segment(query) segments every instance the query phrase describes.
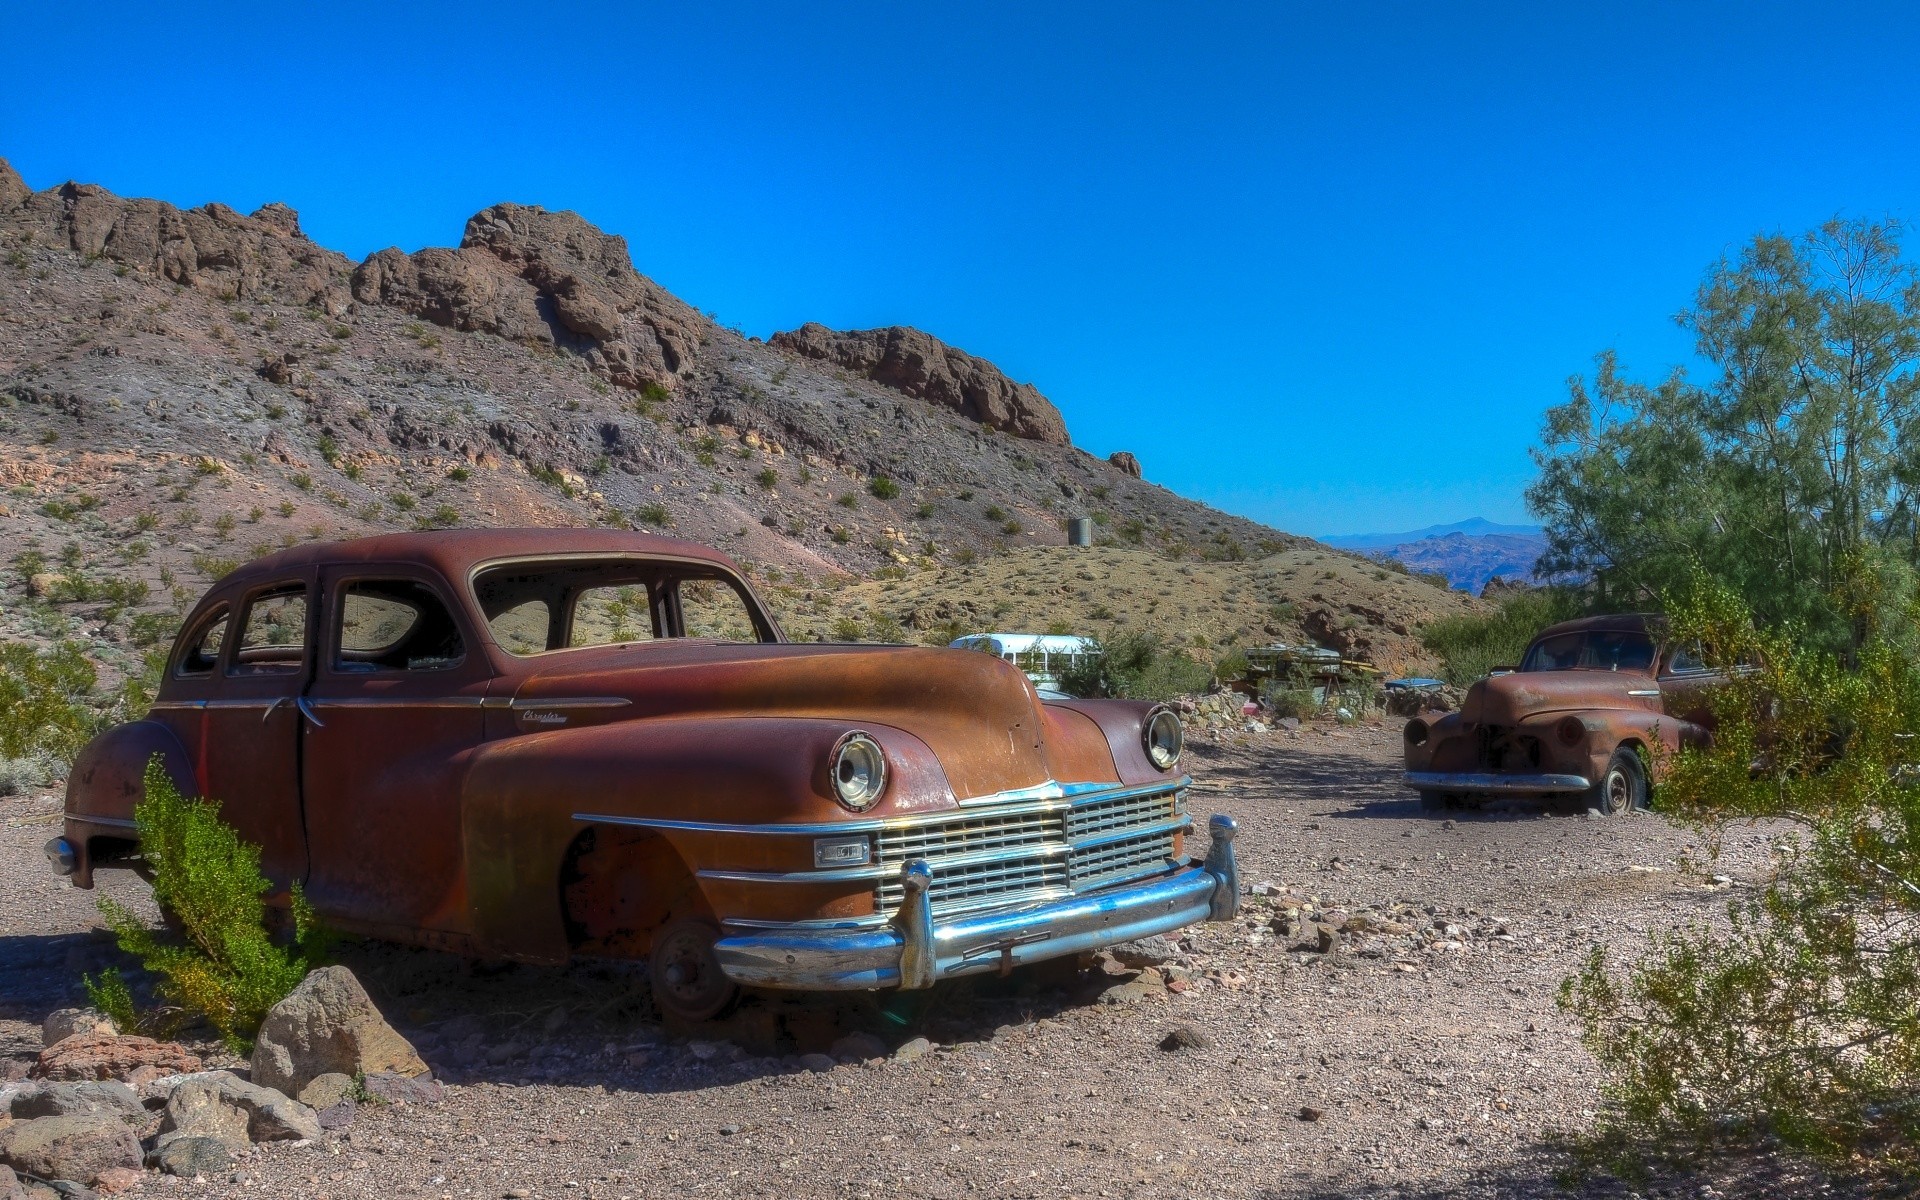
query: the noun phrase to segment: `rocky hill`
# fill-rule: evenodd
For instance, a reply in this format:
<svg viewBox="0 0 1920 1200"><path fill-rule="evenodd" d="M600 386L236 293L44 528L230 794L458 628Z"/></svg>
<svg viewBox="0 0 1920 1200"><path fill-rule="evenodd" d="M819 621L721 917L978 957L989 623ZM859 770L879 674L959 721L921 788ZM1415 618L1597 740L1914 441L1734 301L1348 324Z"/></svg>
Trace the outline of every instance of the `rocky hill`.
<svg viewBox="0 0 1920 1200"><path fill-rule="evenodd" d="M234 561L301 540L451 524L627 525L671 532L725 548L790 604L826 584L885 573L929 572L1026 548L1063 546L1066 518L1092 516L1104 543L1191 561L1261 559L1311 543L1209 508L1141 479L1131 454L1104 461L1072 446L1059 412L1035 389L917 330L838 333L813 324L763 343L723 327L634 270L626 242L571 214L501 203L472 217L456 248L379 252L358 264L307 239L293 210L271 204L247 216L217 203L188 211L74 182L35 192L0 160L0 537L11 550L0 637L76 623L96 639L134 649Z"/></svg>

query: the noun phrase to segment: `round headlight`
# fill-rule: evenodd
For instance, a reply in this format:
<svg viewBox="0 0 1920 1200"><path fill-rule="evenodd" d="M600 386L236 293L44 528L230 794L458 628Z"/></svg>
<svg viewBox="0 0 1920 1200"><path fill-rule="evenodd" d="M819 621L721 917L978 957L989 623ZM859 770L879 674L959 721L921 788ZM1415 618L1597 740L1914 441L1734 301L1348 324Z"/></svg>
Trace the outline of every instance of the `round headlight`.
<svg viewBox="0 0 1920 1200"><path fill-rule="evenodd" d="M1152 712L1147 719L1143 733L1144 747L1151 762L1161 770L1169 770L1179 761L1183 746L1183 730L1178 716L1169 709L1161 708Z"/></svg>
<svg viewBox="0 0 1920 1200"><path fill-rule="evenodd" d="M857 730L844 736L836 746L831 758L830 767L837 800L852 811L865 811L877 802L885 788L887 771L885 755L879 743L869 734Z"/></svg>
<svg viewBox="0 0 1920 1200"><path fill-rule="evenodd" d="M1568 746L1575 746L1585 739L1587 733L1584 723L1580 718L1571 715L1561 719L1556 728L1557 736L1562 743Z"/></svg>

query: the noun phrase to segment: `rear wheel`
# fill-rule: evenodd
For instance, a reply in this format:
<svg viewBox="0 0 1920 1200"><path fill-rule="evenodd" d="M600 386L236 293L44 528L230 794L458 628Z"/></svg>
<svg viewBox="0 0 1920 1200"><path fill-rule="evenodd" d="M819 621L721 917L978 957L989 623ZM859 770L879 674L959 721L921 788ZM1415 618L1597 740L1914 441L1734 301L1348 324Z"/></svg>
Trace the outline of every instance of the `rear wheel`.
<svg viewBox="0 0 1920 1200"><path fill-rule="evenodd" d="M739 988L723 974L713 948L719 937L717 926L702 917L678 917L667 922L654 937L648 968L655 1002L665 1015L690 1023L705 1022L728 1012L738 1000Z"/></svg>
<svg viewBox="0 0 1920 1200"><path fill-rule="evenodd" d="M1621 746L1611 757L1606 771L1588 794L1588 808L1610 817L1622 815L1647 806L1648 786L1645 766L1636 750Z"/></svg>

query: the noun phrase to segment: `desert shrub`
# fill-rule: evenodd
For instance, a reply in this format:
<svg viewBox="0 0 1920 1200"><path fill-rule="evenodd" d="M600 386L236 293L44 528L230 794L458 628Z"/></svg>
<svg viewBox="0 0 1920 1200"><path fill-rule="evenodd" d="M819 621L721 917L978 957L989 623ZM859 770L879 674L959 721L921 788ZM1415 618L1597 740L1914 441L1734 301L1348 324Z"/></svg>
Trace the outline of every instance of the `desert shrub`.
<svg viewBox="0 0 1920 1200"><path fill-rule="evenodd" d="M1168 646L1156 635L1144 632L1122 633L1101 642L1098 653L1083 657L1060 676L1062 690L1079 697L1107 697L1162 701L1179 694L1204 690L1212 679L1212 670L1178 650Z"/></svg>
<svg viewBox="0 0 1920 1200"><path fill-rule="evenodd" d="M1319 711L1320 706L1312 690L1291 685L1285 681L1269 680L1262 689L1261 696L1264 705L1277 717L1303 719L1309 718Z"/></svg>
<svg viewBox="0 0 1920 1200"><path fill-rule="evenodd" d="M1215 663L1213 671L1215 677L1223 681L1237 680L1245 677L1248 673L1249 665L1244 649L1234 648L1223 654Z"/></svg>
<svg viewBox="0 0 1920 1200"><path fill-rule="evenodd" d="M777 486L779 479L777 471L771 467L762 469L755 477L757 482L763 489L772 490Z"/></svg>
<svg viewBox="0 0 1920 1200"><path fill-rule="evenodd" d="M87 702L97 679L96 669L77 643L62 642L42 651L23 643L0 644L0 758L19 759L44 753L68 761L92 735L98 720Z"/></svg>
<svg viewBox="0 0 1920 1200"><path fill-rule="evenodd" d="M868 491L876 498L882 500L892 500L900 494L900 489L897 483L887 476L883 475L874 476L869 482Z"/></svg>
<svg viewBox="0 0 1920 1200"><path fill-rule="evenodd" d="M635 511L635 517L641 524L659 527L669 526L672 522L670 515L664 505L656 503L639 507Z"/></svg>
<svg viewBox="0 0 1920 1200"><path fill-rule="evenodd" d="M144 969L157 977L156 990L164 1000L205 1018L237 1053L245 1052L269 1009L297 986L320 951L320 931L297 885L291 897L293 944L279 946L269 934L264 896L270 885L260 870L260 851L219 818L218 802L181 796L156 757L146 767L143 798L134 811L141 856L151 873L155 900L178 924L178 936L155 931L115 900L101 899L99 906L123 951L139 959ZM104 1006L133 1007L123 979L111 973L87 982L90 997Z"/></svg>
<svg viewBox="0 0 1920 1200"><path fill-rule="evenodd" d="M1906 644L1920 612L1906 612L1902 633L1869 636L1853 665L1811 641L1802 627L1757 632L1733 587L1696 579L1686 597L1669 605L1676 635L1701 642L1709 662L1760 664L1741 671L1712 700L1718 727L1712 747L1682 749L1670 761L1657 798L1660 808L1703 829L1710 851L1727 825L1764 817L1791 820L1799 831L1776 840L1777 872L1764 887L1729 902L1723 927L1695 924L1655 934L1650 952L1621 971L1605 948L1595 948L1580 974L1562 983L1561 1004L1582 1021L1584 1040L1609 1074L1600 1129L1591 1148L1637 1160L1747 1137L1822 1156L1877 1159L1910 1172L1920 1159L1920 903L1920 778L1912 748L1920 736L1920 667Z"/></svg>
<svg viewBox="0 0 1920 1200"><path fill-rule="evenodd" d="M1581 614L1584 605L1577 594L1567 589L1545 588L1517 591L1504 598L1494 614L1446 617L1431 623L1420 632L1424 647L1442 660L1441 677L1455 686L1466 686L1483 677L1496 665L1515 666L1533 636L1546 626Z"/></svg>

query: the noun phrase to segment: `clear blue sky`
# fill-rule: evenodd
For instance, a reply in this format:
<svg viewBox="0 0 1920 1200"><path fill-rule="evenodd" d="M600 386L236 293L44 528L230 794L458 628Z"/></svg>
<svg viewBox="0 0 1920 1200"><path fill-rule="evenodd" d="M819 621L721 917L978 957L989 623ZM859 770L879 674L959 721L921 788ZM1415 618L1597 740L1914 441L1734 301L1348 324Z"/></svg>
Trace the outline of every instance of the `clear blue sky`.
<svg viewBox="0 0 1920 1200"><path fill-rule="evenodd" d="M1920 10L1899 4L1644 4L1052 5L1023 4L301 5L8 4L1 9L0 151L37 188L76 178L181 204L290 202L313 237L350 255L455 242L469 213L501 199L572 209L629 239L638 268L726 323L758 336L814 319L839 328L910 323L994 361L1059 404L1078 443L1097 453L1133 449L1154 481L1292 531L1322 533L1410 528L1475 515L1519 521L1539 413L1609 345L1641 374L1660 374L1690 353L1672 321L1710 262L1759 230L1804 229L1832 215L1916 216L1920 187Z"/></svg>

